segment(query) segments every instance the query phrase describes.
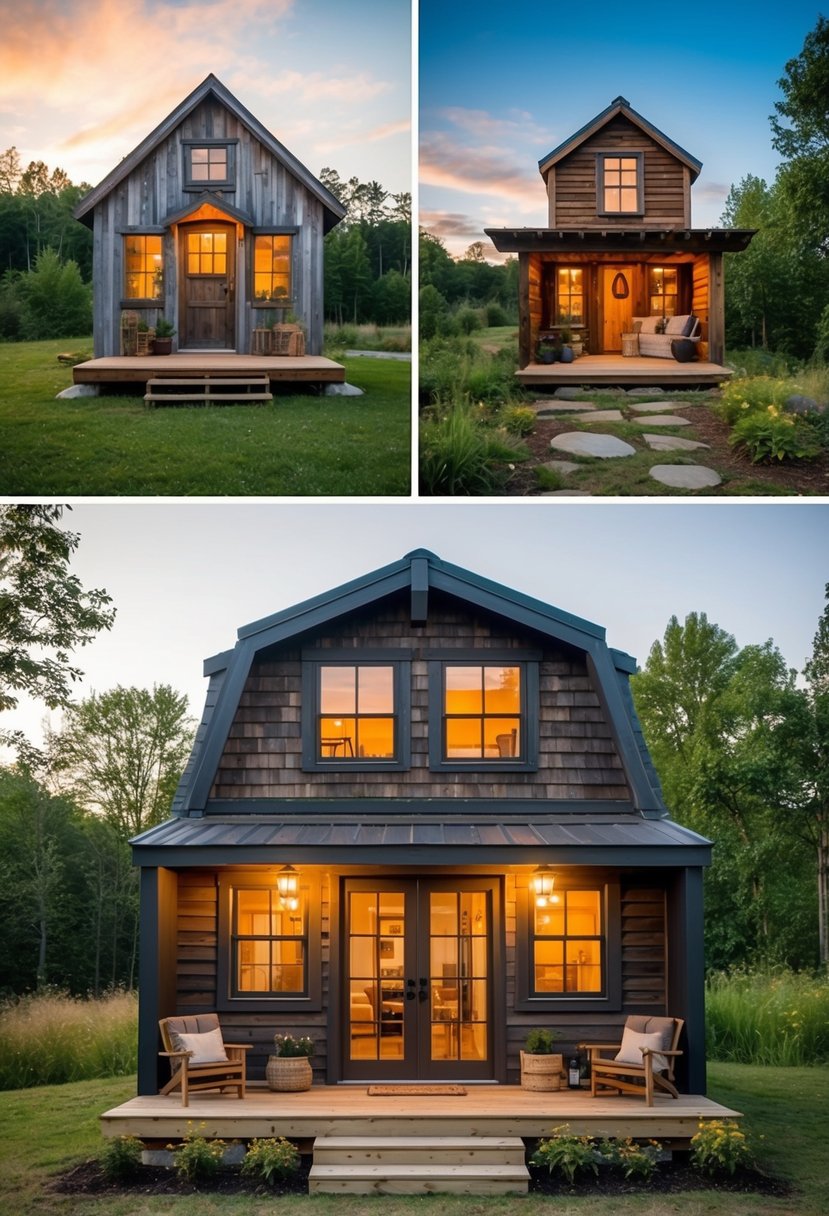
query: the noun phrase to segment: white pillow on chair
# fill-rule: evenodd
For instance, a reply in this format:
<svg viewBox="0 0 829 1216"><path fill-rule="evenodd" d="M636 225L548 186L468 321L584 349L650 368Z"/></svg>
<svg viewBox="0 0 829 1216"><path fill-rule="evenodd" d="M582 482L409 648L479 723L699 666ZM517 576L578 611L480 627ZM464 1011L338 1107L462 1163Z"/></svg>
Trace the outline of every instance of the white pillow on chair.
<svg viewBox="0 0 829 1216"><path fill-rule="evenodd" d="M654 1051L653 1060L653 1069L658 1072L667 1070L669 1066L666 1057L658 1051L663 1045L663 1036L660 1032L648 1033L639 1033L625 1026L621 1048L614 1058L616 1062L642 1066L644 1061L642 1053L642 1048L649 1048Z"/></svg>
<svg viewBox="0 0 829 1216"><path fill-rule="evenodd" d="M217 1028L204 1033L179 1033L176 1037L180 1045L179 1050L192 1052L189 1061L190 1065L227 1062L228 1058L224 1047L221 1029Z"/></svg>

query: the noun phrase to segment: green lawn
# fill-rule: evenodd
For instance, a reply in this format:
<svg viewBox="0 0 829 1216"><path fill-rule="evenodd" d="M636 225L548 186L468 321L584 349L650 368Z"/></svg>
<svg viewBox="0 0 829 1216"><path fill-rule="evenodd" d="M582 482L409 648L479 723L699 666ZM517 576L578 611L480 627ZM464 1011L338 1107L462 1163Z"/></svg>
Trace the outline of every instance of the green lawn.
<svg viewBox="0 0 829 1216"><path fill-rule="evenodd" d="M822 1216L829 1208L829 1142L822 1131L829 1117L829 1068L777 1068L716 1064L710 1067L710 1096L745 1113L747 1126L764 1168L791 1179L797 1191L788 1200L710 1190L665 1196L642 1194L615 1198L551 1199L536 1195L527 1198L442 1196L435 1198L321 1196L283 1198L277 1202L281 1216L373 1216L382 1209L383 1216L411 1216L426 1209L437 1216L545 1216L553 1209L557 1216L666 1216L670 1213L685 1216ZM81 1082L69 1085L0 1093L0 1211L20 1216L62 1214L72 1216L156 1216L175 1212L176 1216L261 1215L274 1211L274 1200L249 1196L200 1195L171 1197L134 1194L127 1198L88 1198L54 1194L49 1179L99 1152L102 1143L97 1122L99 1113L132 1095L132 1081L122 1079Z"/></svg>
<svg viewBox="0 0 829 1216"><path fill-rule="evenodd" d="M0 345L0 495L112 496L299 496L408 495L410 488L410 364L372 359L345 359L347 381L365 390L363 397L285 396L266 406L146 408L142 399L116 396L58 401L55 394L73 382L71 370L56 363L57 352L87 349L88 339Z"/></svg>

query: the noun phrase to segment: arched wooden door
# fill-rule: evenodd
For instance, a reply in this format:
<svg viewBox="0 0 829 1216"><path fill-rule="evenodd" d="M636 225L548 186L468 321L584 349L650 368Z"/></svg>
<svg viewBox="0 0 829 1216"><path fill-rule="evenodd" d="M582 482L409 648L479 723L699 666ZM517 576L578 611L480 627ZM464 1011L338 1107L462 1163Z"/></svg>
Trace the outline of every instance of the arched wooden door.
<svg viewBox="0 0 829 1216"><path fill-rule="evenodd" d="M179 347L209 350L231 350L235 348L235 225L212 221L181 225L182 295L179 340Z"/></svg>

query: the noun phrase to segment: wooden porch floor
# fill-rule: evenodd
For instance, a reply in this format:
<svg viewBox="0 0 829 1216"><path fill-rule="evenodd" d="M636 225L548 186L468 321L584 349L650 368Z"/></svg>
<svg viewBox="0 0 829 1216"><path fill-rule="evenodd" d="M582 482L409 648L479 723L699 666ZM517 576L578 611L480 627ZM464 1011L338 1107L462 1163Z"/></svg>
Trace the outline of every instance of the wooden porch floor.
<svg viewBox="0 0 829 1216"><path fill-rule="evenodd" d="M271 382L319 382L342 383L345 379L345 370L343 366L323 356L280 357L247 355L231 353L176 353L168 356L110 357L93 359L76 365L73 369L74 383L79 384L144 383L153 378L204 375L221 377L250 374L267 374Z"/></svg>
<svg viewBox="0 0 829 1216"><path fill-rule="evenodd" d="M588 385L593 387L615 385L628 387L639 386L668 386L679 387L714 386L731 377L732 369L707 361L680 363L672 359L641 356L624 357L616 354L601 355L583 355L569 364L555 363L550 365L531 363L516 372L518 379L527 387Z"/></svg>
<svg viewBox="0 0 829 1216"><path fill-rule="evenodd" d="M553 1128L566 1122L575 1134L621 1137L656 1138L676 1148L686 1146L701 1119L738 1118L742 1115L703 1096L657 1097L653 1107L647 1107L643 1099L614 1095L592 1098L589 1091L536 1092L514 1086L468 1085L465 1096L368 1096L367 1086L315 1086L304 1092L282 1094L252 1087L242 1101L232 1095L194 1093L188 1107L183 1107L179 1097L146 1096L134 1098L100 1116L104 1136L133 1135L152 1142L183 1138L189 1123L205 1124L204 1136L245 1139L280 1135L308 1142L319 1136L371 1135L400 1136L510 1136L533 1139L550 1134Z"/></svg>

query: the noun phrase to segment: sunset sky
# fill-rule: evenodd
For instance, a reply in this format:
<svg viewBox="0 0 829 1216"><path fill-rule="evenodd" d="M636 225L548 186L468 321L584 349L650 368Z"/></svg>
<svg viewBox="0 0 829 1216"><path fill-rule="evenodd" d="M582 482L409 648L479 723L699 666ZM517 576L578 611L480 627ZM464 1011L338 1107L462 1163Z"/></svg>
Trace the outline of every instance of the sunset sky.
<svg viewBox="0 0 829 1216"><path fill-rule="evenodd" d="M788 60L800 54L805 36L817 23L820 6L800 0L724 0L714 5L682 5L644 0L631 4L594 0L589 4L545 5L527 0L446 4L444 0L422 0L420 8L420 223L442 239L455 256L482 237L484 227L546 225L546 197L537 162L619 96L704 164L692 193L694 227L717 225L730 187L749 173L773 181L778 159L771 146L769 116L781 94L776 85Z"/></svg>
<svg viewBox="0 0 829 1216"><path fill-rule="evenodd" d="M161 0L0 0L0 147L17 146L24 166L34 159L65 170L74 182L96 184L212 71L313 174L331 166L345 179L377 180L392 193L411 189L410 72L411 14L407 0Z"/></svg>

